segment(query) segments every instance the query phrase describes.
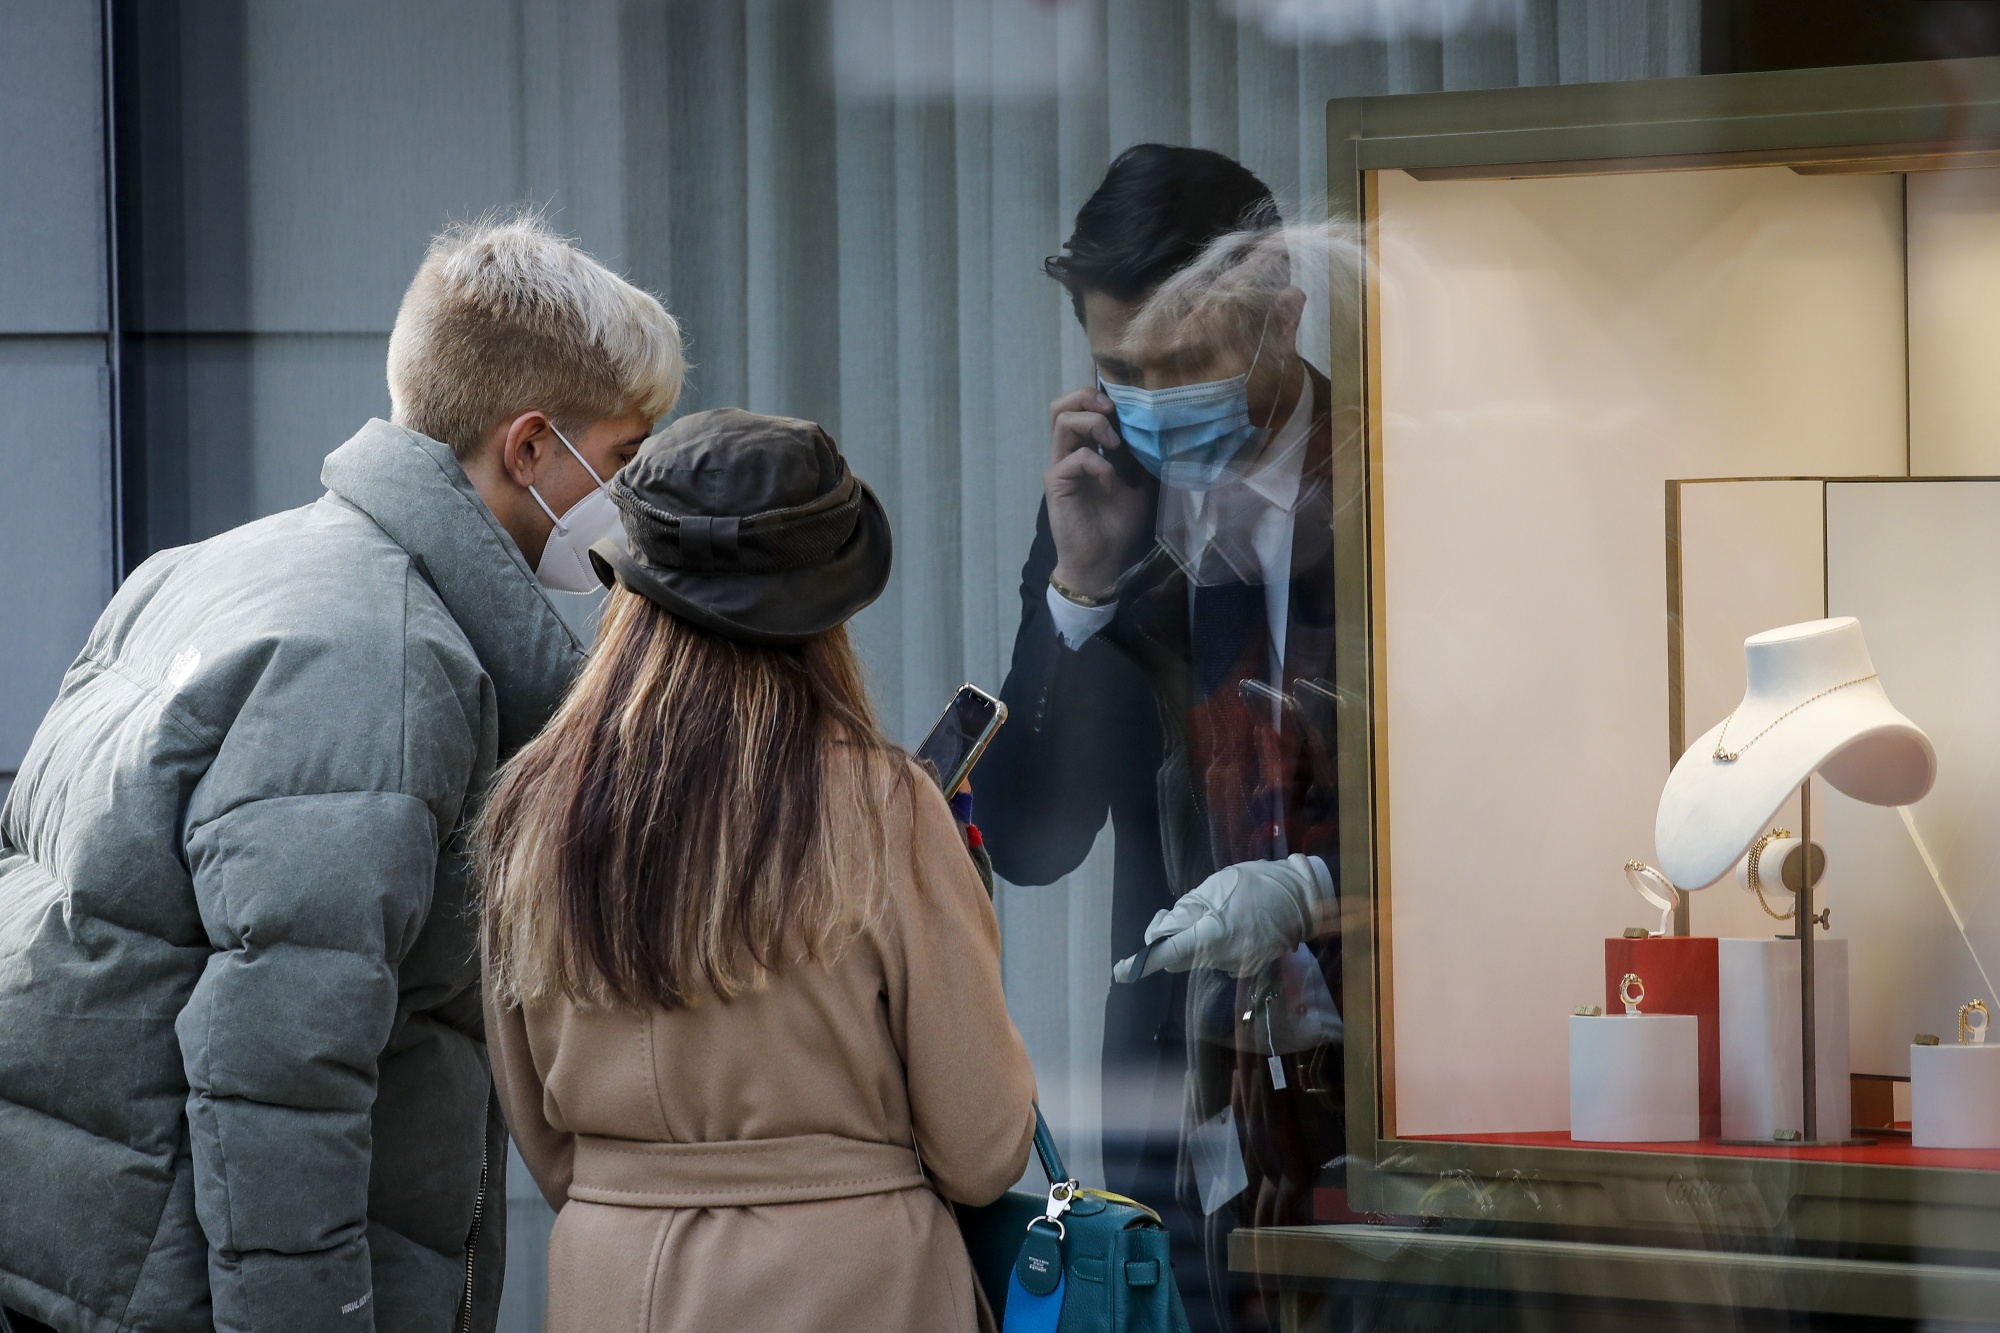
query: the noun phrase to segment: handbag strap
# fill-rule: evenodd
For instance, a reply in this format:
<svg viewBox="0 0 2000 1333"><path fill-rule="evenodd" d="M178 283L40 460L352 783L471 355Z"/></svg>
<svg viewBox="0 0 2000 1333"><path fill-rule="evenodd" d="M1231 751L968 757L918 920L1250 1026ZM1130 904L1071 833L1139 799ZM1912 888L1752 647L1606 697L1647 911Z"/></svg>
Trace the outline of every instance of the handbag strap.
<svg viewBox="0 0 2000 1333"><path fill-rule="evenodd" d="M1050 1185L1066 1182L1069 1178L1048 1125L1037 1102L1034 1106L1035 1122L1034 1145Z"/></svg>

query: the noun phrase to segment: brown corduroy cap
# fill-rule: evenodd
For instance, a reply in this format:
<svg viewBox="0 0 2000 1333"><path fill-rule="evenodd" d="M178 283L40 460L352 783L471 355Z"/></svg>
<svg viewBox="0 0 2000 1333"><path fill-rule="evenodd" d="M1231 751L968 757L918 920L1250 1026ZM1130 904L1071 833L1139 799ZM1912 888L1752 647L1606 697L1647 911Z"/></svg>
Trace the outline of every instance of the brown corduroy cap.
<svg viewBox="0 0 2000 1333"><path fill-rule="evenodd" d="M836 628L879 596L890 573L892 545L886 513L870 488L851 472L832 439L816 423L725 408L686 416L650 438L609 484L622 515L631 550L607 539L591 546L592 563L606 585L622 584L675 614L727 638L770 647L800 643Z"/></svg>

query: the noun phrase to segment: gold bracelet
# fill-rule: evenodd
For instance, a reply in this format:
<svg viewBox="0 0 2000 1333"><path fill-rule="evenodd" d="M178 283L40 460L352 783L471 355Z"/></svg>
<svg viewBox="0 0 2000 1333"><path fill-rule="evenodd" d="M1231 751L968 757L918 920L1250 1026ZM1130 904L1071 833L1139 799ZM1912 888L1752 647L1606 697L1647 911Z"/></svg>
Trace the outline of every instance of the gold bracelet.
<svg viewBox="0 0 2000 1333"><path fill-rule="evenodd" d="M1102 597L1082 593L1068 587L1060 581L1052 571L1049 578L1050 586L1064 599L1078 606L1086 608L1097 608L1112 604L1116 599L1108 596Z"/></svg>
<svg viewBox="0 0 2000 1333"><path fill-rule="evenodd" d="M1782 914L1773 910L1765 898L1760 882L1759 867L1761 855L1771 842L1790 837L1789 831L1781 827L1775 827L1758 839L1750 850L1747 866L1747 879L1765 913L1770 917L1780 921L1791 919L1796 913L1796 907ZM1805 855L1809 874L1810 852Z"/></svg>

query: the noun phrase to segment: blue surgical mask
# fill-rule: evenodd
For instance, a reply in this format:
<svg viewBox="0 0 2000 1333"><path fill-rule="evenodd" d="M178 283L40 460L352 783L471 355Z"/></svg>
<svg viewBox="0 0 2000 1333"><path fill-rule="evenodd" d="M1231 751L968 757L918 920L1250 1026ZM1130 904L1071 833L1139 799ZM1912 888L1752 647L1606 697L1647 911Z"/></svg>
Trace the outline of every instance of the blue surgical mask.
<svg viewBox="0 0 2000 1333"><path fill-rule="evenodd" d="M1250 422L1247 389L1250 371L1230 378L1155 390L1109 384L1098 376L1099 389L1116 405L1119 434L1136 459L1163 484L1186 491L1205 491L1214 485L1236 461L1262 442L1265 432ZM1262 329L1249 367L1253 371L1262 349Z"/></svg>
<svg viewBox="0 0 2000 1333"><path fill-rule="evenodd" d="M1169 486L1196 491L1209 489L1264 433L1250 422L1246 374L1226 379L1154 390L1107 383L1099 378L1099 387L1117 408L1119 435L1135 458L1153 475Z"/></svg>

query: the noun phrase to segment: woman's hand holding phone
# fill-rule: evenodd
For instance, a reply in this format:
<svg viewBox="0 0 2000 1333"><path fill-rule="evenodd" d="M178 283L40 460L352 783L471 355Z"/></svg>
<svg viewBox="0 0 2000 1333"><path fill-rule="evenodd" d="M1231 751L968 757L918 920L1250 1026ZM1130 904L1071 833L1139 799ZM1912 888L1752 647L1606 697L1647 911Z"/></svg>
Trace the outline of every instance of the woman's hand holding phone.
<svg viewBox="0 0 2000 1333"><path fill-rule="evenodd" d="M1003 701L968 682L956 692L914 754L917 761L929 771L948 799L970 791L970 772L1008 714Z"/></svg>

